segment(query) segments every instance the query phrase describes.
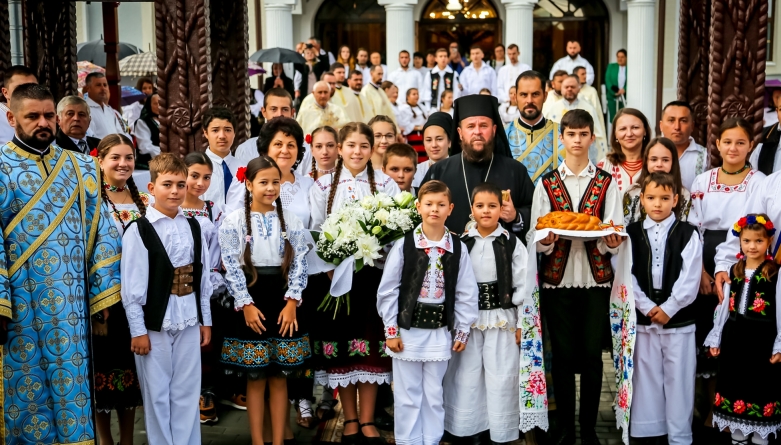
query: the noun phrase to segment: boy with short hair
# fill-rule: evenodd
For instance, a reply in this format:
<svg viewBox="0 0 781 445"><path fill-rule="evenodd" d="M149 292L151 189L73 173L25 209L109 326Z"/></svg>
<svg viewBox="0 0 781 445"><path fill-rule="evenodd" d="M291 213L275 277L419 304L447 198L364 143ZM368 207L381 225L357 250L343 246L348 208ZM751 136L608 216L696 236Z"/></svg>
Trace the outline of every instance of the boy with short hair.
<svg viewBox="0 0 781 445"><path fill-rule="evenodd" d="M151 180L147 188L156 201L147 209L146 215L131 223L124 233L121 264L122 298L131 332L131 349L134 353L144 404L145 421L149 442L157 444L200 443L199 401L200 393L191 389L201 387L200 348L209 344L211 333L210 299L212 287L209 277L209 254L206 240L196 220L185 217L180 207L185 198L188 169L182 160L173 154L163 153L149 163Z"/></svg>
<svg viewBox="0 0 781 445"><path fill-rule="evenodd" d="M556 394L557 412L560 431L557 444L571 445L575 444L575 371L580 373L580 420L582 444L599 444L595 431L602 383L602 340L609 322L608 312L613 270L610 261L611 254L616 254L623 239L616 234L590 241L560 239L552 232L536 244L536 251L543 254L539 268L540 290L540 307L547 320L553 351L552 376ZM598 217L604 222L621 221L623 217L622 199L610 174L594 166L589 160L589 147L594 142L593 119L587 111L573 110L565 114L560 125L561 136L566 152L565 162L542 177L535 189L530 221L533 227L539 218L553 211L578 212ZM532 226L527 239L534 240L535 230Z"/></svg>
<svg viewBox="0 0 781 445"><path fill-rule="evenodd" d="M203 116L203 135L209 145L205 153L213 163L212 184L200 199L214 202L218 206L225 206L225 199L231 184L236 180L236 173L242 164L231 152L235 136L236 119L232 112L226 108L216 107L207 111Z"/></svg>
<svg viewBox="0 0 781 445"><path fill-rule="evenodd" d="M444 380L445 394L445 423L447 431L457 437L473 437L472 442L489 443L486 432L490 430L490 443L503 443L515 441L519 436L519 406L518 402L520 325L517 310L525 295L526 265L528 254L524 244L500 225L502 191L493 183L481 183L474 188L471 195L472 213L476 224L461 238L468 250L479 290L478 319L471 327L470 341L463 353L451 358Z"/></svg>
<svg viewBox="0 0 781 445"><path fill-rule="evenodd" d="M416 172L417 152L410 145L402 143L396 143L389 146L383 156L382 166L382 171L396 182L400 190L415 193L412 184Z"/></svg>
<svg viewBox="0 0 781 445"><path fill-rule="evenodd" d="M640 198L647 215L645 220L630 224L626 230L632 242L632 273L637 320L633 384L634 389L630 433L635 438L666 436L670 445L692 444L691 422L693 417L695 376L696 372L695 309L692 305L698 296L702 259L702 245L695 227L685 222L678 221L673 210L679 199L674 179L671 174L657 172L647 176L643 182Z"/></svg>
<svg viewBox="0 0 781 445"><path fill-rule="evenodd" d="M385 351L393 358L395 437L398 444L438 445L444 431L443 387L442 383L452 351L461 352L466 347L470 326L478 319L477 288L468 251L461 241L447 230L445 221L453 209L450 191L442 181L429 181L421 187L416 205L423 222L395 243L389 254L377 295L377 309L384 322L386 334Z"/></svg>

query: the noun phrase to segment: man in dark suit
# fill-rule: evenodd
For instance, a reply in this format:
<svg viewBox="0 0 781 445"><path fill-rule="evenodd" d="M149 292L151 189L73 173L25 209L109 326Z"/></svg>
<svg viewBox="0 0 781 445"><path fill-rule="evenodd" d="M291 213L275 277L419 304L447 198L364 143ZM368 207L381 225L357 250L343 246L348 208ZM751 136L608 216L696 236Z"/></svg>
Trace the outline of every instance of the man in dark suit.
<svg viewBox="0 0 781 445"><path fill-rule="evenodd" d="M66 96L58 103L57 110L57 121L59 128L56 134L56 144L61 148L85 154L90 154L91 150L95 149L100 142L99 138L90 137L86 135L88 129L91 121L90 114L90 109L86 101L78 96Z"/></svg>

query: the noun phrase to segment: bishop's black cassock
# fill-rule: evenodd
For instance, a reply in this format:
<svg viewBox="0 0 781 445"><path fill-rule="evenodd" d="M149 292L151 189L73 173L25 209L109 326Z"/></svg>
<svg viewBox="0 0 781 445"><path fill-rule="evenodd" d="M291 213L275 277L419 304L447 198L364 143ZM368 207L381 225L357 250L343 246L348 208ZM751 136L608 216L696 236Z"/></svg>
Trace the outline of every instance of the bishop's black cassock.
<svg viewBox="0 0 781 445"><path fill-rule="evenodd" d="M503 190L510 190L513 203L517 211L521 214L522 226L521 230L512 230L517 227L510 223L501 222L507 230L513 231L523 242L531 224L530 217L534 188L525 166L511 157L510 150L498 111L498 103L495 97L484 95L468 95L456 100L454 113L453 128L451 135L451 156L431 166L423 180L421 185L430 180L440 180L448 186L453 197L454 209L446 223L448 229L459 234L463 233L471 213L470 196L474 187L483 182L493 183ZM484 116L492 118L497 126L494 142L494 154L492 164L490 158L484 162L473 163L462 157L459 134L456 130L462 119L474 116Z"/></svg>

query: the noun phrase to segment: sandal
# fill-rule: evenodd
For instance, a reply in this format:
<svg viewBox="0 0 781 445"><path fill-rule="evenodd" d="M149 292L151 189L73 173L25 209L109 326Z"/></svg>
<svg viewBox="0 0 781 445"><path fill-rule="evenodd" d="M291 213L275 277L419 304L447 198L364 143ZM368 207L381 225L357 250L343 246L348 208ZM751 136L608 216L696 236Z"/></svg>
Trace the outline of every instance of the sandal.
<svg viewBox="0 0 781 445"><path fill-rule="evenodd" d="M346 445L361 445L362 443L363 436L361 432L359 427L359 432L354 434L348 435L342 434L341 444ZM348 420L344 420L343 425L346 425L350 423L358 423L360 427L359 419L352 419Z"/></svg>
<svg viewBox="0 0 781 445"><path fill-rule="evenodd" d="M314 428L318 424L321 419L317 417L313 416L313 410L310 402L306 399L300 399L297 405L297 416L296 423L300 426L304 428L309 429Z"/></svg>
<svg viewBox="0 0 781 445"><path fill-rule="evenodd" d="M380 435L379 437L372 437L364 436L365 440L364 443L367 445L387 445L387 441ZM367 426L373 426L376 430L376 426L374 422L366 422L368 423L359 424L362 434L362 429ZM377 431L379 435L380 434L378 429Z"/></svg>

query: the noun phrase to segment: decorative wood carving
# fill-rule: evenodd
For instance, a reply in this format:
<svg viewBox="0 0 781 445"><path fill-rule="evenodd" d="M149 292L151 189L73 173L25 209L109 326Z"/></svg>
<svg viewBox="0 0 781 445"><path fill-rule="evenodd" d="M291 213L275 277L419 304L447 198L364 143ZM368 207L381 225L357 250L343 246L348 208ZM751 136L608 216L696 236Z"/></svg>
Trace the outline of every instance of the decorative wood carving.
<svg viewBox="0 0 781 445"><path fill-rule="evenodd" d="M250 132L250 87L247 67L248 61L248 10L246 1L221 1L212 3L210 9L211 17L209 22L211 26L210 32L211 40L212 106L219 106L228 108L236 117L237 123L234 147L249 138Z"/></svg>
<svg viewBox="0 0 781 445"><path fill-rule="evenodd" d="M689 102L694 111L695 129L692 135L697 143L704 145L707 137L708 99L707 95L709 66L710 38L710 0L681 0L679 28L678 85L677 99Z"/></svg>
<svg viewBox="0 0 781 445"><path fill-rule="evenodd" d="M7 0L0 0L0 72L6 72L6 70L12 66L11 55L10 28L9 1ZM0 78L0 87L3 86L4 79Z"/></svg>
<svg viewBox="0 0 781 445"><path fill-rule="evenodd" d="M190 152L205 149L206 143L201 131L203 114L209 109L211 101L209 30L207 23L209 19L209 0L155 0L155 22L158 65L158 89L160 108L159 116L160 124L160 143L161 151L175 153L183 156Z"/></svg>
<svg viewBox="0 0 781 445"><path fill-rule="evenodd" d="M760 142L763 123L763 109L767 37L768 0L728 0L712 2L711 38L708 125L708 146L715 165L722 164L715 144L719 127L726 118L734 116L745 117L754 126L754 142Z"/></svg>
<svg viewBox="0 0 781 445"><path fill-rule="evenodd" d="M23 0L24 22L25 61L26 65L36 70L38 81L42 84L48 85L56 101L67 95L77 94L77 53L76 6L74 1Z"/></svg>

